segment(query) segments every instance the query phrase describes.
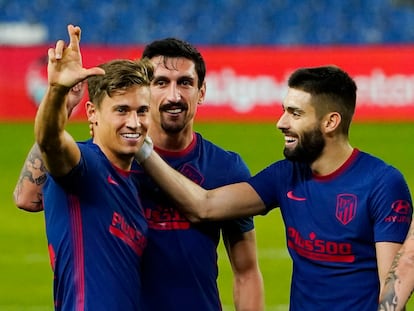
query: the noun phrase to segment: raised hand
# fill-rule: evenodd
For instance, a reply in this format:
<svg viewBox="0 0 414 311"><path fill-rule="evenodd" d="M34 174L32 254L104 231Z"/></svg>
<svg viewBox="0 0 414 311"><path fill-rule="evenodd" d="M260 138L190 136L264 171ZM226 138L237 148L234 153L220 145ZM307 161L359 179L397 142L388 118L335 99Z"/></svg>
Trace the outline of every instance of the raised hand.
<svg viewBox="0 0 414 311"><path fill-rule="evenodd" d="M71 88L80 82L93 75L104 75L104 70L98 67L94 67L87 69L82 67L82 59L79 46L81 31L80 27L71 25L67 27L70 40L69 44L66 48L64 40L57 41L55 48L50 48L48 51L49 62L48 63L48 81L50 86L58 86L66 88Z"/></svg>

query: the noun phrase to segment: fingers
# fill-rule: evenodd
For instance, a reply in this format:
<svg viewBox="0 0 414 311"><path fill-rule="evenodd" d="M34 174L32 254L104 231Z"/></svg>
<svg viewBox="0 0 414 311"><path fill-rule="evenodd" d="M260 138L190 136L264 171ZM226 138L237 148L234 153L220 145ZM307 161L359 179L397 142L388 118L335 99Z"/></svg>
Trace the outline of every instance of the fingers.
<svg viewBox="0 0 414 311"><path fill-rule="evenodd" d="M71 48L72 50L79 51L79 45L81 29L78 26L68 25L67 30L68 28L68 33L70 38L70 42L68 48ZM65 42L62 40L58 40L55 47L54 55L53 59L57 60L62 59L64 50L65 48Z"/></svg>
<svg viewBox="0 0 414 311"><path fill-rule="evenodd" d="M69 47L70 47L75 51L79 51L79 44L80 40L81 30L79 26L68 25L67 30L68 28L68 32L70 39Z"/></svg>
<svg viewBox="0 0 414 311"><path fill-rule="evenodd" d="M49 48L48 51L48 56L50 61L53 61L57 60L62 59L63 51L65 47L65 44L63 40L58 40L56 44L55 48Z"/></svg>
<svg viewBox="0 0 414 311"><path fill-rule="evenodd" d="M72 87L72 92L79 92L83 90L83 87L84 81L82 81L76 84L76 85Z"/></svg>
<svg viewBox="0 0 414 311"><path fill-rule="evenodd" d="M53 48L49 48L48 51L48 57L49 61L53 61L52 62L56 60L55 53L55 49Z"/></svg>
<svg viewBox="0 0 414 311"><path fill-rule="evenodd" d="M58 40L55 47L55 59L61 59L62 57L65 46L65 42L62 40Z"/></svg>
<svg viewBox="0 0 414 311"><path fill-rule="evenodd" d="M77 83L93 75L101 75L105 74L104 69L97 67L93 67L88 69L82 68L82 60L79 45L81 30L79 26L68 25L67 28L70 39L69 45L66 46L64 40L57 40L55 47L48 50L49 61L48 70L50 74L49 77L49 82L52 81L58 84L73 88L72 92L80 92L82 88L82 85L75 87Z"/></svg>

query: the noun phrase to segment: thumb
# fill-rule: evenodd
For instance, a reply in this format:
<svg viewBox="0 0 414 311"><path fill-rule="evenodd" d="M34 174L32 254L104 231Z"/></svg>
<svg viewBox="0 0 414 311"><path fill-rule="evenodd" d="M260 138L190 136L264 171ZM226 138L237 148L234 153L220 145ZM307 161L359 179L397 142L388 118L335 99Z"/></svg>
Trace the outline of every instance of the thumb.
<svg viewBox="0 0 414 311"><path fill-rule="evenodd" d="M104 69L103 69L99 67L91 67L93 68L86 69L84 70L84 74L85 78L92 76L99 75L104 75L105 73Z"/></svg>

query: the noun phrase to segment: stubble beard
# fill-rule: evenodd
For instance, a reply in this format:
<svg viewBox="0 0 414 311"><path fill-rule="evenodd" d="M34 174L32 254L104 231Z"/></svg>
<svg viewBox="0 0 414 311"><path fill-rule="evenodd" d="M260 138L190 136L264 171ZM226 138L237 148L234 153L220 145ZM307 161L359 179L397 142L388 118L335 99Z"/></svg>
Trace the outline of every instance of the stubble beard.
<svg viewBox="0 0 414 311"><path fill-rule="evenodd" d="M188 109L187 105L181 102L177 103L172 103L164 105L160 111L160 123L161 127L166 133L175 134L179 133L185 128L186 124L185 120L186 118L186 114ZM170 116L166 111L169 106L181 106L183 110L183 112L181 112L179 116L175 117ZM168 114L164 116L164 112Z"/></svg>
<svg viewBox="0 0 414 311"><path fill-rule="evenodd" d="M325 140L321 131L319 128L314 128L314 129L303 133L303 134L299 139L298 145L293 149L289 149L285 147L283 153L287 160L308 163L312 163L319 157L323 150L325 146Z"/></svg>
<svg viewBox="0 0 414 311"><path fill-rule="evenodd" d="M179 119L178 119L174 121L168 120L163 120L162 118L161 123L161 127L166 133L175 134L176 134L182 131L185 127L185 123L183 120Z"/></svg>

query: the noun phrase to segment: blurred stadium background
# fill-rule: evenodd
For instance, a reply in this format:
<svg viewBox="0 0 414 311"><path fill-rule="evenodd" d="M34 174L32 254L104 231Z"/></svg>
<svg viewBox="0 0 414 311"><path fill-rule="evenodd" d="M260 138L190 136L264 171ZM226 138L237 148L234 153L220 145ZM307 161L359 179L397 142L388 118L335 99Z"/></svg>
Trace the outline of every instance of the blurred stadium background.
<svg viewBox="0 0 414 311"><path fill-rule="evenodd" d="M1 0L0 5L1 43L12 42L26 44L35 40L39 43L46 42L53 42L58 38L66 38L65 24L71 23L82 26L84 30L83 42L98 44L145 44L155 39L170 36L175 36L199 45L300 45L405 43L414 41L414 1L408 0L228 0L179 1L145 0L134 1L130 0L17 0L13 1Z"/></svg>
<svg viewBox="0 0 414 311"><path fill-rule="evenodd" d="M414 47L414 0L248 0L200 1L120 0L116 1L102 0L0 0L0 137L2 146L7 146L0 154L0 205L3 209L0 224L0 311L52 311L52 276L48 260L42 214L29 214L17 210L12 203L11 194L25 156L33 141L32 123L26 119L11 123L2 117L6 106L12 107L20 104L9 94L27 91L7 83L8 79L15 76L25 79L26 72L14 72L4 65L9 62L10 46L18 61L20 48L41 47L40 55L46 55L45 46L52 44L58 39L67 39L66 25L70 23L82 26L82 44L104 49L127 45L141 46L156 39L172 36L186 40L198 46L214 49L222 46L239 47L265 46L272 48L292 48L309 51L309 47L391 47L393 52L391 57L398 58L402 49ZM281 157L281 140L274 127L266 118L266 122L229 124L214 122L197 124L196 128L207 137L226 148L240 152L253 173ZM290 262L285 249L283 230L278 211L274 211L271 215L256 218L260 264L264 275L266 292L266 311L284 311L288 309ZM374 153L402 170L413 190L414 184L412 134L414 130L414 123L410 121L403 123L383 123L357 124L351 132L354 144L362 149ZM220 246L220 274L219 281L225 310L233 310L231 303L231 270ZM406 64L407 81L411 85L407 90L414 93L414 56ZM74 124L75 138L82 139L87 138L87 130L83 124ZM313 60L314 55L310 54L305 62ZM414 109L414 102L410 102L410 109ZM242 59L248 64L250 59Z"/></svg>

